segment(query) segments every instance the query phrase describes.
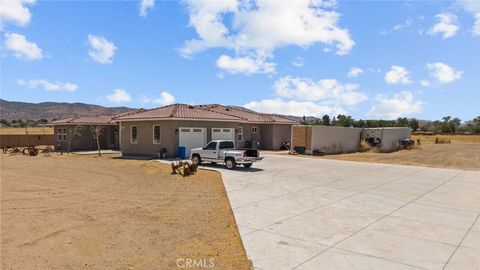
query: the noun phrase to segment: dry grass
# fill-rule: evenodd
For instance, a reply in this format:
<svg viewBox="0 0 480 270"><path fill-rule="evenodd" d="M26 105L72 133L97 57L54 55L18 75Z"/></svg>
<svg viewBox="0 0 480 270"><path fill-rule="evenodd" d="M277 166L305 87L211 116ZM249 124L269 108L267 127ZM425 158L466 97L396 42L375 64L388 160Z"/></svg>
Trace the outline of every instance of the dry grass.
<svg viewBox="0 0 480 270"><path fill-rule="evenodd" d="M0 128L0 135L28 135L26 134L33 135L50 135L54 134L54 129L51 127L37 127L21 128L4 127Z"/></svg>
<svg viewBox="0 0 480 270"><path fill-rule="evenodd" d="M471 170L480 170L480 143L458 142L461 140L477 140L480 136L476 138L468 136L466 137L460 137L450 138L453 143L447 144L435 144L435 137L433 137L433 142L430 138L424 139L421 138L421 146L416 145L412 150L402 150L390 153L382 153L371 151L360 153L356 153L325 156L321 158L364 162L383 163L422 166L443 168L447 168Z"/></svg>
<svg viewBox="0 0 480 270"><path fill-rule="evenodd" d="M428 143L435 143L436 137L440 140L447 141L451 141L451 143L480 143L480 135L413 135L412 137L415 141L416 142L419 138L423 144L424 142Z"/></svg>
<svg viewBox="0 0 480 270"><path fill-rule="evenodd" d="M215 269L248 269L249 265L227 197L219 173L201 170L194 176L184 178L178 175L171 175L169 166L152 161L141 161L114 159L106 155L102 157L69 155L46 157L41 156L33 157L1 155L1 269L177 269L177 259L214 259Z"/></svg>

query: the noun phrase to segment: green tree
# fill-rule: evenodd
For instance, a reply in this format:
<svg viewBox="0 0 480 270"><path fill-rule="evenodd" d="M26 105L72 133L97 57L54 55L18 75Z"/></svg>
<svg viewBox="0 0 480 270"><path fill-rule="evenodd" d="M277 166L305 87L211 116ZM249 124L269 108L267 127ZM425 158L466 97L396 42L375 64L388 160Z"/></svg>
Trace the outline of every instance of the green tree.
<svg viewBox="0 0 480 270"><path fill-rule="evenodd" d="M419 129L419 123L417 119L413 118L410 121L409 126L413 129L411 130L415 131Z"/></svg>
<svg viewBox="0 0 480 270"><path fill-rule="evenodd" d="M330 124L330 119L329 115L325 114L322 118L322 124L326 126L329 126Z"/></svg>

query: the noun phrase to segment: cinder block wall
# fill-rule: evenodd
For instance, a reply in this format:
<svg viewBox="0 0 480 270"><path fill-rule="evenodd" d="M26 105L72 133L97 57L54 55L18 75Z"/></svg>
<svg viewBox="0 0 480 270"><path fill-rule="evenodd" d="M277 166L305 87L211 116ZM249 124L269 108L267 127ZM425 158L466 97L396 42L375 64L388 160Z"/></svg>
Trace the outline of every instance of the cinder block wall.
<svg viewBox="0 0 480 270"><path fill-rule="evenodd" d="M399 139L411 139L411 128L405 127L393 127L391 128L369 128L365 129L365 135L371 137L379 137L382 141L382 145L380 148L380 152L391 152L399 150Z"/></svg>
<svg viewBox="0 0 480 270"><path fill-rule="evenodd" d="M349 153L358 151L359 147L361 128L341 127L319 126L312 126L312 151L318 150L327 154Z"/></svg>

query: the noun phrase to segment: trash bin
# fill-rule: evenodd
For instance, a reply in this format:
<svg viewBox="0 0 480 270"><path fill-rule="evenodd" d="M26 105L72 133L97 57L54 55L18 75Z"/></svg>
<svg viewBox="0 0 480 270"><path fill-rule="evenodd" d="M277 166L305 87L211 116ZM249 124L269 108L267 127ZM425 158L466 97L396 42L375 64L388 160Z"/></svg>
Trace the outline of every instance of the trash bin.
<svg viewBox="0 0 480 270"><path fill-rule="evenodd" d="M177 153L179 158L184 159L186 158L186 147L182 146L179 146L178 149L178 153Z"/></svg>

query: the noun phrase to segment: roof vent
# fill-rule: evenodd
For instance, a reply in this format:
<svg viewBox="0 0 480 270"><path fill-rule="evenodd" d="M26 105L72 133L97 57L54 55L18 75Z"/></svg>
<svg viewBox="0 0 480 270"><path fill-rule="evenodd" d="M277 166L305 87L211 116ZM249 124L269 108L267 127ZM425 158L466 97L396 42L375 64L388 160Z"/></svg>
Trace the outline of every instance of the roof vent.
<svg viewBox="0 0 480 270"><path fill-rule="evenodd" d="M190 104L188 108L190 109L194 109L195 108L191 105Z"/></svg>
<svg viewBox="0 0 480 270"><path fill-rule="evenodd" d="M230 111L230 108L226 108L226 111Z"/></svg>

